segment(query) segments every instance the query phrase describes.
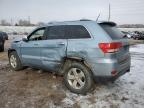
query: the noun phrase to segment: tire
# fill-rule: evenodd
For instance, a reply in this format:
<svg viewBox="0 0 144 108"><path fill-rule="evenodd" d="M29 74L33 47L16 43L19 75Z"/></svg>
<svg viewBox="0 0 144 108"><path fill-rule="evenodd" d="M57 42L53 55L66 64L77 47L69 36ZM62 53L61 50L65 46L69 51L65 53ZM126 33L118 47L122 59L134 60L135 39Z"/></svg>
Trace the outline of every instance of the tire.
<svg viewBox="0 0 144 108"><path fill-rule="evenodd" d="M4 52L4 46L3 44L0 48L0 52Z"/></svg>
<svg viewBox="0 0 144 108"><path fill-rule="evenodd" d="M64 73L65 71L64 76L64 81L65 85L71 92L79 94L85 94L91 90L94 86L93 87L94 81L95 80L93 80L91 71L83 64L80 62L71 62L69 66L68 64L65 68Z"/></svg>
<svg viewBox="0 0 144 108"><path fill-rule="evenodd" d="M23 69L23 67L19 58L16 52L17 51L14 51L10 53L9 56L9 62L10 66L13 70L18 71Z"/></svg>
<svg viewBox="0 0 144 108"><path fill-rule="evenodd" d="M0 52L2 52L2 47L0 45Z"/></svg>
<svg viewBox="0 0 144 108"><path fill-rule="evenodd" d="M4 45L2 45L2 52L4 52Z"/></svg>

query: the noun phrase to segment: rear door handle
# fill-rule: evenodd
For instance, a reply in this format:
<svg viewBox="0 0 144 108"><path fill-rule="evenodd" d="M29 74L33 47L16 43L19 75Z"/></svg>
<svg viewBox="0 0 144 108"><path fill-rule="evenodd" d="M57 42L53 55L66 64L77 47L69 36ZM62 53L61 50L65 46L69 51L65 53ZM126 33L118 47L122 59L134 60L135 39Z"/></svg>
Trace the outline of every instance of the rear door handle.
<svg viewBox="0 0 144 108"><path fill-rule="evenodd" d="M61 42L59 43L57 44L59 45L65 45L65 43Z"/></svg>

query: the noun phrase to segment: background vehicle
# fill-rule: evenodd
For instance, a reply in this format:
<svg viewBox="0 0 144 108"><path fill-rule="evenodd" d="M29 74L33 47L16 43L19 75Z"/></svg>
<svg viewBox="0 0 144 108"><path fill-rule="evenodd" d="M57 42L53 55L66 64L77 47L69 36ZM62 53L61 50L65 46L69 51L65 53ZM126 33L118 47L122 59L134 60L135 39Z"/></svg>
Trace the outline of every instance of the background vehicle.
<svg viewBox="0 0 144 108"><path fill-rule="evenodd" d="M5 32L0 32L0 34L2 34L5 40L8 40L8 34Z"/></svg>
<svg viewBox="0 0 144 108"><path fill-rule="evenodd" d="M133 39L138 40L144 40L144 34L142 32L136 31L135 31L133 36L132 37Z"/></svg>
<svg viewBox="0 0 144 108"><path fill-rule="evenodd" d="M0 52L3 52L4 50L4 46L5 40L8 40L8 36L7 33L4 32L0 32Z"/></svg>
<svg viewBox="0 0 144 108"><path fill-rule="evenodd" d="M127 38L131 38L133 35L128 32L123 31L121 32L125 34Z"/></svg>
<svg viewBox="0 0 144 108"><path fill-rule="evenodd" d="M58 73L64 75L64 80L65 84L72 92L84 94L91 90L94 87L93 84L95 77L100 77L116 79L117 78L130 70L130 60L129 47L128 42L126 38L124 38L125 35L116 28L116 24L112 22L100 22L98 23L94 21L84 21L80 20L82 21L78 21L60 22L50 23L46 26L37 28L26 38L21 41L17 41L13 42L11 48L8 52L10 65L12 69L16 70L20 70L25 66L29 66L41 69L53 71Z"/></svg>

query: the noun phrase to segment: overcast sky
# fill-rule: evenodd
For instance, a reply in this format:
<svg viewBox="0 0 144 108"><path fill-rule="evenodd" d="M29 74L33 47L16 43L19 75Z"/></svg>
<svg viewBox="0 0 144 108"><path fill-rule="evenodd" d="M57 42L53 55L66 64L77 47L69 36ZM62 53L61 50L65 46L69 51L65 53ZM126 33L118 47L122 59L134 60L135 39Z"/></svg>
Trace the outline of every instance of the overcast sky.
<svg viewBox="0 0 144 108"><path fill-rule="evenodd" d="M36 23L42 21L42 22L57 21L74 20L83 19L81 18L96 20L97 17L99 13L101 14L99 19L102 20L107 20L108 18L108 8L109 2L111 5L111 20L116 22L119 24L134 24L138 23L140 24L144 24L144 0L0 0L0 20L3 19L10 21L12 18L15 23L18 19L28 19L28 16L30 16L31 22Z"/></svg>

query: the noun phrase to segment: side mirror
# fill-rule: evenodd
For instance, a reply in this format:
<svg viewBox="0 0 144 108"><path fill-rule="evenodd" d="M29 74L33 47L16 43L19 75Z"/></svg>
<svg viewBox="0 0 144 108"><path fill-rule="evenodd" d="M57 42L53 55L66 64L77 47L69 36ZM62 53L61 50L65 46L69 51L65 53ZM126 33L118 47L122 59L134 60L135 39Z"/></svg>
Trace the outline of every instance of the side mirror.
<svg viewBox="0 0 144 108"><path fill-rule="evenodd" d="M22 38L22 41L27 42L28 42L28 39L26 38Z"/></svg>

